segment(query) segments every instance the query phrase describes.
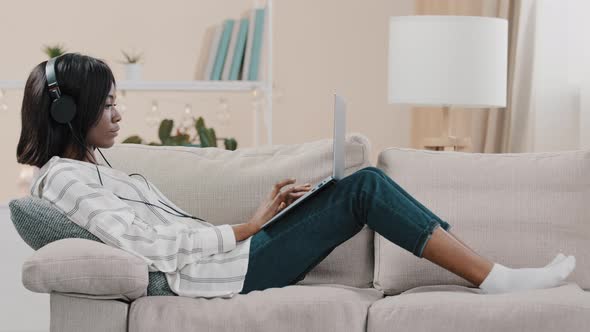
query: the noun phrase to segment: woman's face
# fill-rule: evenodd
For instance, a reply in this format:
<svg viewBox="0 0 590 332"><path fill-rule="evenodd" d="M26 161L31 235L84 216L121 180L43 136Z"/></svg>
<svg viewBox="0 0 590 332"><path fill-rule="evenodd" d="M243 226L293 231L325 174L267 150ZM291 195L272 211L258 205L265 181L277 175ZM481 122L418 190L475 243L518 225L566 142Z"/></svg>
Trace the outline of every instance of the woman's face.
<svg viewBox="0 0 590 332"><path fill-rule="evenodd" d="M115 144L114 138L118 135L119 125L117 124L121 119L121 115L116 109L115 105L116 93L114 85L113 84L106 100L106 104L101 117L96 125L89 130L87 138L88 144L99 148L109 148Z"/></svg>

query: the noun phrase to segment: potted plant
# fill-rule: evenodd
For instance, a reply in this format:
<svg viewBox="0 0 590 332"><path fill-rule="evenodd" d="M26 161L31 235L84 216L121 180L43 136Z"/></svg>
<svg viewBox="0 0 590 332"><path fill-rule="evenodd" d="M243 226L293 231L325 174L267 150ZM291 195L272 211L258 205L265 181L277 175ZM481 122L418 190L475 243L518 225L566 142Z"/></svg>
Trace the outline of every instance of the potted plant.
<svg viewBox="0 0 590 332"><path fill-rule="evenodd" d="M158 134L161 143L153 142L147 143L149 145L174 146L210 147L217 147L217 141L222 139L226 150L237 150L237 141L233 138L217 138L213 128L207 128L202 117L197 118L199 119L194 119L197 133L192 139L188 133L180 129L176 129L176 135L172 136L174 121L171 119L164 119L160 124ZM121 143L147 144L146 143L142 138L137 135L129 136ZM194 144L198 136L199 144Z"/></svg>
<svg viewBox="0 0 590 332"><path fill-rule="evenodd" d="M42 49L43 51L50 59L61 55L65 53L67 51L66 50L63 45L59 44L54 44L56 45L45 45Z"/></svg>
<svg viewBox="0 0 590 332"><path fill-rule="evenodd" d="M137 53L133 52L127 52L123 50L121 51L125 58L124 63L126 67L126 76L127 80L141 80L141 66L140 61L142 58L142 54Z"/></svg>

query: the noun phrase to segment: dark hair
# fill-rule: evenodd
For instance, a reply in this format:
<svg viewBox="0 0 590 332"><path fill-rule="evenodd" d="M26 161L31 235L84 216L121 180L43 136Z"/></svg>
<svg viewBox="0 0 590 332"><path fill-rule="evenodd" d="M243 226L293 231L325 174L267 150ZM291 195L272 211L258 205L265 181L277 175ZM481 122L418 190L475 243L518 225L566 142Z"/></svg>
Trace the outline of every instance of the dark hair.
<svg viewBox="0 0 590 332"><path fill-rule="evenodd" d="M70 144L74 153L73 159L83 160L88 150L76 142L67 124L61 124L52 119L50 113L50 106L51 100L48 90L45 72L46 60L33 68L25 84L24 94L21 111L22 129L17 148L17 159L18 163L36 166L40 168L50 159L54 156L62 156ZM85 143L89 129L98 123L102 115L111 85L116 84L111 70L107 64L102 60L76 53L70 53L60 56L55 63L56 78L62 94L70 95L75 100L77 107L77 112L71 123L73 130L78 138Z"/></svg>

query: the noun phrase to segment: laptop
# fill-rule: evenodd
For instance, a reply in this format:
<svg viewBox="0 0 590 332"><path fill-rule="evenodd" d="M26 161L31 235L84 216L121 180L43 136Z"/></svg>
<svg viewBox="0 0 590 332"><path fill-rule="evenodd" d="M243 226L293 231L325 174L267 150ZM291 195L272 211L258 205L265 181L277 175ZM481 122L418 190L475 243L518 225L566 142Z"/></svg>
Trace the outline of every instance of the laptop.
<svg viewBox="0 0 590 332"><path fill-rule="evenodd" d="M344 99L340 96L336 94L334 96L334 126L333 149L333 174L324 179L306 193L277 214L263 225L260 229L264 229L278 220L293 208L309 198L316 193L343 178L344 174L345 148L346 114L346 107Z"/></svg>

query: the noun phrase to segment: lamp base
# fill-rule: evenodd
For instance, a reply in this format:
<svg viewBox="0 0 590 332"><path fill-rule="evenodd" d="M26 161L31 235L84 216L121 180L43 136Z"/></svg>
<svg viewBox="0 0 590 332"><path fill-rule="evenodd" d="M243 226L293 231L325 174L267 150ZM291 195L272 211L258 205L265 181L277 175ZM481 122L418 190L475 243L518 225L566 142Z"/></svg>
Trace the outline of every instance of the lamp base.
<svg viewBox="0 0 590 332"><path fill-rule="evenodd" d="M464 151L471 147L471 140L469 137L465 138L460 138L453 136L441 137L431 137L423 139L423 145L425 149L439 151Z"/></svg>

